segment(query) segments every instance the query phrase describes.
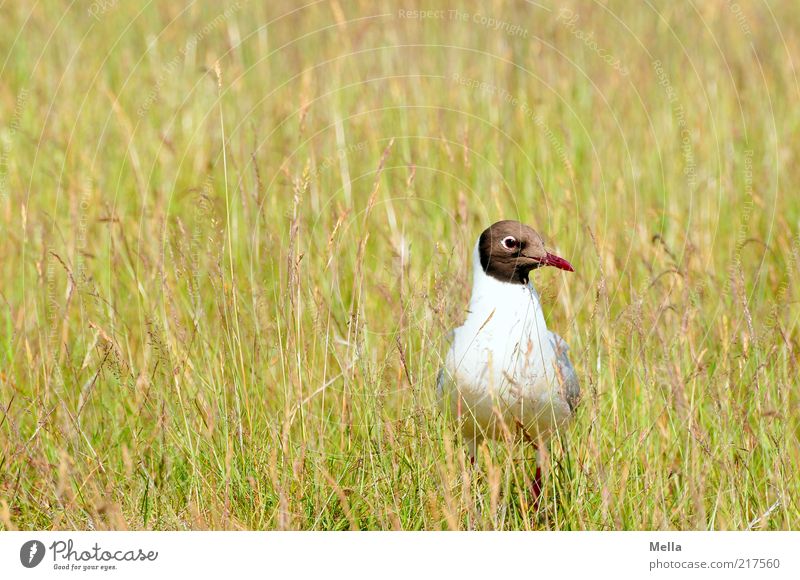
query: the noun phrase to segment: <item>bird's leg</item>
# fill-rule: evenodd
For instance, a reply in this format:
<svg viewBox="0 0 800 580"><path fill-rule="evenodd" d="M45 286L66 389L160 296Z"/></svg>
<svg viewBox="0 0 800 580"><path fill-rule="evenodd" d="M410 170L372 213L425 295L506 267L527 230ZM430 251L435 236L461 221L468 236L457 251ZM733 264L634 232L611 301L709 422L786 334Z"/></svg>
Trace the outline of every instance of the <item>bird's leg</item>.
<svg viewBox="0 0 800 580"><path fill-rule="evenodd" d="M532 484L533 506L537 511L539 507L539 502L542 490L542 473L541 468L537 460L534 477Z"/></svg>
<svg viewBox="0 0 800 580"><path fill-rule="evenodd" d="M477 456L478 448L482 442L483 437L472 428L463 428L464 443L466 443L471 465L475 467Z"/></svg>
<svg viewBox="0 0 800 580"><path fill-rule="evenodd" d="M477 442L474 436L467 438L466 442L471 463L474 466L476 462L477 446Z"/></svg>
<svg viewBox="0 0 800 580"><path fill-rule="evenodd" d="M542 475L542 470L539 459L538 447L539 440L531 437L526 434L526 440L530 445L532 452L535 469L533 479L531 483L531 493L533 497L533 507L535 511L538 511L540 503L540 499L543 490Z"/></svg>

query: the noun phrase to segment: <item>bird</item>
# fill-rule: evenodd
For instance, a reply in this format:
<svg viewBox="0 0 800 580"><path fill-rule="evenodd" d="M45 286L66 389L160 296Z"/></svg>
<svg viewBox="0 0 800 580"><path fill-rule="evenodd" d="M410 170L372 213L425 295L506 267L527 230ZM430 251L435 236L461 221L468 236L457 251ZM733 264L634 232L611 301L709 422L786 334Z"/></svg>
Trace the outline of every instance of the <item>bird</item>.
<svg viewBox="0 0 800 580"><path fill-rule="evenodd" d="M437 380L437 392L441 408L458 421L473 464L478 446L486 439L501 440L508 434L519 435L536 445L547 440L574 415L580 396L580 386L576 372L568 356L569 348L562 337L548 329L539 296L530 279L531 273L541 267L549 266L573 273L575 268L566 260L547 251L541 236L533 228L513 220L501 220L482 231L472 251L473 283L465 322L449 334L449 347ZM541 487L541 470L537 467L534 485Z"/></svg>

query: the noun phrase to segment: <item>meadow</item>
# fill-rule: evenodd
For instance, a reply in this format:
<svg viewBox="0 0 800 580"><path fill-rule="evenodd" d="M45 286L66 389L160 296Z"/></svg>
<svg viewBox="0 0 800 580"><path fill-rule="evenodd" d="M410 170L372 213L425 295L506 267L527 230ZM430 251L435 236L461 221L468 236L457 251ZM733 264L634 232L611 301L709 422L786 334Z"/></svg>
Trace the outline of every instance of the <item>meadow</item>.
<svg viewBox="0 0 800 580"><path fill-rule="evenodd" d="M645 529L774 530L800 528L800 395L798 388L800 289L800 80L800 4L791 1L631 2L398 3L339 0L217 3L10 1L0 21L0 529L590 530ZM537 453L514 439L483 446L473 467L453 423L438 410L434 388L449 331L463 321L471 284L471 250L480 231L498 219L518 219L535 227L577 272L542 269L534 274L550 327L566 338L584 391L575 421ZM544 468L544 491L537 505L529 492L535 460Z"/></svg>

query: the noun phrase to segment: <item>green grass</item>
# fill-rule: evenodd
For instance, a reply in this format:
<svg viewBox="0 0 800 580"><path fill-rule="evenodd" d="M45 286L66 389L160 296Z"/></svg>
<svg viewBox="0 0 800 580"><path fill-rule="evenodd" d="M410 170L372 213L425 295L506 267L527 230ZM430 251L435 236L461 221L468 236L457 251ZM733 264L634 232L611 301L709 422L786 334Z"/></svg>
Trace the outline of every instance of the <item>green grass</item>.
<svg viewBox="0 0 800 580"><path fill-rule="evenodd" d="M796 3L577 3L560 13L561 3L465 6L466 22L449 15L425 20L400 17L398 10L441 8L364 2L239 2L226 10L216 2L70 5L48 0L4 6L0 31L0 130L3 160L0 168L0 527L6 529L745 529L788 529L800 525L800 396L798 392L800 269L800 108L800 10ZM535 276L551 327L568 340L585 393L575 422L541 455L546 487L537 508L529 492L535 457L514 441L484 447L473 469L452 424L437 410L434 387L447 331L462 322L470 288L470 251L482 228L501 217L521 219L538 229L578 271L573 275L541 270ZM494 28L472 20L477 12L521 28Z"/></svg>

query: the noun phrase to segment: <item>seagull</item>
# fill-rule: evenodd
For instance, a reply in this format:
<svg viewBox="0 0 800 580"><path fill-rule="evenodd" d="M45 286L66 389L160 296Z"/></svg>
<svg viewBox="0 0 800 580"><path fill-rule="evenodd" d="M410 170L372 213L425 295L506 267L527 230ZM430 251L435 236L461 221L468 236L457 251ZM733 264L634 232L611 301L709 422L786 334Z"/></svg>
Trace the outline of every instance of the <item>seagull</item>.
<svg viewBox="0 0 800 580"><path fill-rule="evenodd" d="M551 266L571 272L575 271L568 261L547 251L540 235L530 227L517 221L504 220L493 224L480 235L473 250L473 286L465 323L450 333L450 346L437 380L437 391L441 407L459 422L473 462L477 447L485 439L501 440L509 434L521 436L534 444L545 441L572 417L579 399L580 389L576 373L568 357L568 346L560 336L548 330L540 299L529 277L531 272L543 266ZM541 489L541 472L537 466L535 485Z"/></svg>

